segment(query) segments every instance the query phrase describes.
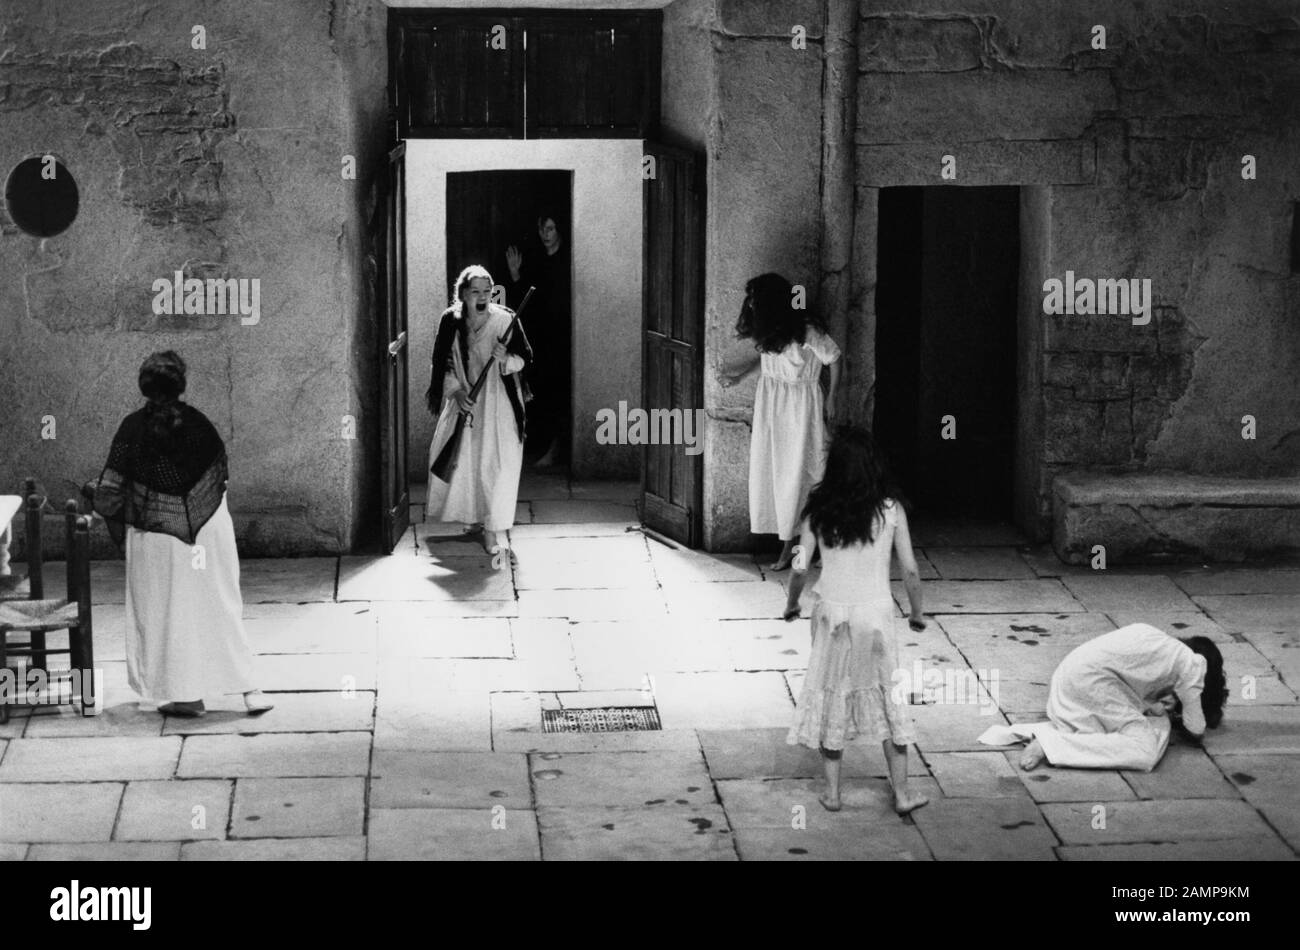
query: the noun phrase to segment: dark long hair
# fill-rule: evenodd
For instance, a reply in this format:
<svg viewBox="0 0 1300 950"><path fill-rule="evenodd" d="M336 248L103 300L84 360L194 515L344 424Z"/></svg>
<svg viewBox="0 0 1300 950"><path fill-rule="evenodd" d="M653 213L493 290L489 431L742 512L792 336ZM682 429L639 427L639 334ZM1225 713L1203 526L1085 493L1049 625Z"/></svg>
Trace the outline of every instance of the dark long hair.
<svg viewBox="0 0 1300 950"><path fill-rule="evenodd" d="M155 352L146 358L140 369L138 379L139 390L148 399L144 410L148 434L155 445L164 449L170 445L182 424L182 411L179 398L186 390L186 364L179 354L169 351Z"/></svg>
<svg viewBox="0 0 1300 950"><path fill-rule="evenodd" d="M860 427L842 426L837 431L830 447L823 478L812 490L802 513L819 539L828 547L841 547L874 541L876 518L883 517L886 500L892 499L902 505L903 500L869 433Z"/></svg>
<svg viewBox="0 0 1300 950"><path fill-rule="evenodd" d="M1214 642L1205 636L1192 636L1183 641L1190 649L1206 659L1207 665L1204 686L1200 698L1203 714L1208 728L1215 728L1220 724L1228 694L1222 654Z"/></svg>
<svg viewBox="0 0 1300 950"><path fill-rule="evenodd" d="M746 282L746 297L736 324L738 337L752 339L762 352L779 353L792 342L803 344L808 324L817 325L817 320L806 310L793 308L793 285L778 273L765 273Z"/></svg>

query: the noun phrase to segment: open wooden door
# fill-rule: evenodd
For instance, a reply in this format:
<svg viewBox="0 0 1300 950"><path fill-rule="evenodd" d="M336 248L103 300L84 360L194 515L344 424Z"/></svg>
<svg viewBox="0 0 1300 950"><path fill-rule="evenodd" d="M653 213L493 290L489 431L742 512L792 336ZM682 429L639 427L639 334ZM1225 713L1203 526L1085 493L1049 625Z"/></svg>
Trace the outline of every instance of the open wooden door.
<svg viewBox="0 0 1300 950"><path fill-rule="evenodd" d="M390 153L386 192L385 288L383 312L383 331L378 336L382 347L381 442L381 542L385 554L392 551L408 527L410 502L407 462L408 438L408 366L405 185L405 144L400 144Z"/></svg>
<svg viewBox="0 0 1300 950"><path fill-rule="evenodd" d="M643 409L679 410L693 428L697 409L703 409L704 160L689 151L648 143L644 153L654 159L654 175L644 180L643 303ZM702 507L703 452L688 456L684 445L644 445L642 471L642 512L646 526L696 549L702 544Z"/></svg>

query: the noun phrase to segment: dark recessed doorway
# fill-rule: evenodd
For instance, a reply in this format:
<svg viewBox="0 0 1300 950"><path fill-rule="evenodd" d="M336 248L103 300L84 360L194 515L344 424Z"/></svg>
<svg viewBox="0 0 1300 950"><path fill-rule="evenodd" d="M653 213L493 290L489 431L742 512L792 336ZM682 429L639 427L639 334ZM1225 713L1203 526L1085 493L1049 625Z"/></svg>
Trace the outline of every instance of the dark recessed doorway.
<svg viewBox="0 0 1300 950"><path fill-rule="evenodd" d="M525 460L566 470L571 459L572 371L572 171L510 170L454 173L447 174L447 287L452 288L461 269L472 264L487 266L496 284L506 288L507 305L517 309L528 285L538 288L521 319L534 351L534 363L525 373L534 398L529 402ZM520 281L512 280L508 250L513 247L520 256ZM547 221L554 224L559 244L545 245Z"/></svg>
<svg viewBox="0 0 1300 950"><path fill-rule="evenodd" d="M879 246L877 295L875 436L892 462L906 492L921 513L998 521L1011 520L1016 416L1017 287L1019 260L1019 189L1015 187L946 187L887 187L879 193Z"/></svg>

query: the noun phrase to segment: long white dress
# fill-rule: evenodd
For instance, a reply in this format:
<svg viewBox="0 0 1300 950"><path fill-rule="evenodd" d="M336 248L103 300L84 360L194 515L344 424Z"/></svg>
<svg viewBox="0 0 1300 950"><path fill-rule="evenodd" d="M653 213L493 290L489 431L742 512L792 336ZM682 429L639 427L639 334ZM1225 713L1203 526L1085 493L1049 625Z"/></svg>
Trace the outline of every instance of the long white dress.
<svg viewBox="0 0 1300 950"><path fill-rule="evenodd" d="M787 743L838 750L860 733L901 745L916 741L911 717L896 688L899 663L896 608L890 591L889 570L897 519L897 506L890 500L875 524L875 536L870 543L838 548L821 545L823 569L816 590L811 622L812 640L809 662Z"/></svg>
<svg viewBox="0 0 1300 950"><path fill-rule="evenodd" d="M484 525L487 531L508 531L514 520L524 453L508 392L506 376L523 369L524 359L511 353L503 367L499 362L488 375L473 411L472 424L467 426L460 447L457 466L449 485L430 474L426 508L426 521ZM454 431L459 411L455 396L457 390L468 392L491 356L496 341L505 334L513 318L508 310L489 304L489 317L478 331L468 330L469 368L462 365L459 343L452 346L454 369L445 377L443 402L429 453L430 468ZM442 318L455 320L462 307Z"/></svg>
<svg viewBox="0 0 1300 950"><path fill-rule="evenodd" d="M827 450L823 410L824 399L819 382L821 369L840 358L840 349L830 337L809 325L803 344L792 343L779 353L761 353L761 375L756 389L751 442L749 484L750 532L757 534L777 534L783 542L798 536L800 511L810 489L823 475Z"/></svg>
<svg viewBox="0 0 1300 950"><path fill-rule="evenodd" d="M245 693L257 689L253 679L253 657L242 618L243 605L239 582L240 569L233 525L224 496L219 508L199 532L192 546L170 535L126 527L126 659L129 686L147 703L186 702L221 694Z"/></svg>
<svg viewBox="0 0 1300 950"><path fill-rule="evenodd" d="M1168 716L1157 706L1159 697L1172 691L1181 701L1184 726L1193 734L1202 734L1206 728L1200 701L1207 669L1206 660L1183 643L1148 624L1135 623L1090 640L1070 652L1053 673L1047 705L1048 722L990 729L988 744L1004 744L1007 732L1038 739L1049 764L1054 766L1151 771L1166 751L1172 729Z"/></svg>

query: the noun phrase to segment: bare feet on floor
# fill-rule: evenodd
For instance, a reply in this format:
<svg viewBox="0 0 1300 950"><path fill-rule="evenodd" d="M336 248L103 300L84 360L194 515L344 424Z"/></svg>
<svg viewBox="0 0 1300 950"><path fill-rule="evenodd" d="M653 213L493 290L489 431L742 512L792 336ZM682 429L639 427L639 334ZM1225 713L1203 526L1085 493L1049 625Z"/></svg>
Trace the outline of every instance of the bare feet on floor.
<svg viewBox="0 0 1300 950"><path fill-rule="evenodd" d="M488 554L492 554L496 552L499 542L498 536L497 532L491 531L485 531L483 535L483 542L485 550Z"/></svg>
<svg viewBox="0 0 1300 950"><path fill-rule="evenodd" d="M927 804L929 800L926 795L907 789L902 792L895 794L895 810L900 816L904 816Z"/></svg>
<svg viewBox="0 0 1300 950"><path fill-rule="evenodd" d="M1045 753L1041 745L1037 739L1033 739L1025 749L1020 758L1019 763L1022 770L1027 771L1031 771L1041 765L1045 760Z"/></svg>
<svg viewBox="0 0 1300 950"><path fill-rule="evenodd" d="M251 715L258 715L267 712L275 707L260 690L254 690L243 694L247 712Z"/></svg>
<svg viewBox="0 0 1300 950"><path fill-rule="evenodd" d="M833 812L837 812L841 810L842 806L839 796L831 796L829 792L825 792L818 796L819 803L828 811Z"/></svg>

